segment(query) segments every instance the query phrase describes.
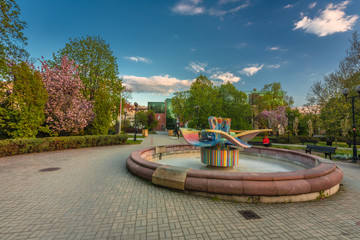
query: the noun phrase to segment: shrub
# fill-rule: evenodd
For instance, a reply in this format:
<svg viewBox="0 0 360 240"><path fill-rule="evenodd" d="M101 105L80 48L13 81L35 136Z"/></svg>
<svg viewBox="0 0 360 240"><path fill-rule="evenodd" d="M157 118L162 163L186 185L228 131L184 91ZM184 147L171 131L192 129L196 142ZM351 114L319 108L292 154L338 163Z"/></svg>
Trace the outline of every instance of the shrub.
<svg viewBox="0 0 360 240"><path fill-rule="evenodd" d="M282 143L286 144L288 143L293 144L298 143L300 142L298 138L294 136L290 136L290 138L287 137L289 136L281 135L283 136L279 136L277 139L277 143ZM289 141L290 139L290 143Z"/></svg>
<svg viewBox="0 0 360 240"><path fill-rule="evenodd" d="M311 137L306 135L301 135L297 136L300 142L302 141L303 142L308 142L306 141L310 142L315 141L317 143L319 142L318 138Z"/></svg>
<svg viewBox="0 0 360 240"><path fill-rule="evenodd" d="M15 155L19 154L41 152L78 148L100 146L114 145L125 144L128 137L125 133L120 135L99 135L81 136L59 137L40 138L26 139L16 139L0 140L0 157Z"/></svg>

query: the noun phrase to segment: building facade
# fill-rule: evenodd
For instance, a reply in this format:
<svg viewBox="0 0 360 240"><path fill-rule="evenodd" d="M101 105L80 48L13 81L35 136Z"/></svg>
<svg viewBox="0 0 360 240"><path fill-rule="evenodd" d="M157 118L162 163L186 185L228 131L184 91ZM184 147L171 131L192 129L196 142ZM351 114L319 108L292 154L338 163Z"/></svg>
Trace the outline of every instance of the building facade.
<svg viewBox="0 0 360 240"><path fill-rule="evenodd" d="M159 123L158 126L153 130L160 131L169 130L177 128L176 127L176 118L173 112L171 99L167 99L163 102L148 102L148 109L154 111L156 120L160 122Z"/></svg>

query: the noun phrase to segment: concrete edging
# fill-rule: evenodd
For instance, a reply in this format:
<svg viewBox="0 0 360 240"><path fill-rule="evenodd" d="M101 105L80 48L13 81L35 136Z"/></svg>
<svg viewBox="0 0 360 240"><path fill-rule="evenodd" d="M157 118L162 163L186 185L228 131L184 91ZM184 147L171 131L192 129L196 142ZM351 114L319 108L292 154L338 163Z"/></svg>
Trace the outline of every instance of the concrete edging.
<svg viewBox="0 0 360 240"><path fill-rule="evenodd" d="M229 172L221 172L191 169L186 172L186 176L183 181L185 191L207 196L226 196L222 199L235 199L236 201L255 202L292 202L313 200L323 196L329 196L337 192L343 177L343 171L334 163L316 156L284 149L277 149L254 146L244 151L254 154L270 154L275 157L291 159L293 161L306 165L309 169L297 171L276 173L251 173ZM165 166L148 160L155 154L155 147L134 151L127 160L127 167L133 174L153 182L154 172L160 167ZM199 148L189 145L170 145L165 147L167 154L199 149ZM154 183L168 187L168 184L162 184L158 181Z"/></svg>

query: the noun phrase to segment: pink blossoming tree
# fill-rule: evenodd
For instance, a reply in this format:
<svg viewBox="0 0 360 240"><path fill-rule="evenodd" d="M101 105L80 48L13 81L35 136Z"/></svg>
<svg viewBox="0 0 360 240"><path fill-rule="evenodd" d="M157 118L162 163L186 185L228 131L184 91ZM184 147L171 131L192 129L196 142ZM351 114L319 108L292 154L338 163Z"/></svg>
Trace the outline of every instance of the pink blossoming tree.
<svg viewBox="0 0 360 240"><path fill-rule="evenodd" d="M65 56L62 59L60 65L56 65L52 67L45 61L41 61L42 65L41 72L44 83L49 97L45 107L46 122L55 133L63 135L65 134L76 133L87 126L94 117L93 106L91 102L85 98L82 92L83 88L83 85L78 75L77 66Z"/></svg>
<svg viewBox="0 0 360 240"><path fill-rule="evenodd" d="M281 129L286 129L286 127L288 123L288 119L286 116L286 107L284 106L278 106L275 110L271 110L267 111L267 110L262 111L260 115L259 116L260 119L262 119L266 120L267 123L267 127L273 129L274 132L276 132Z"/></svg>

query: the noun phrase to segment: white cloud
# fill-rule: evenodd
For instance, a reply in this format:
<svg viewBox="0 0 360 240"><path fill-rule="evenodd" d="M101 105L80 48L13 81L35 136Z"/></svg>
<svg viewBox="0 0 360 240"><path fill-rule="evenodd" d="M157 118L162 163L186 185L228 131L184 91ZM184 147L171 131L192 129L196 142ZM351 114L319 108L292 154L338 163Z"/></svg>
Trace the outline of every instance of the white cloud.
<svg viewBox="0 0 360 240"><path fill-rule="evenodd" d="M197 50L195 47L191 47L190 50L191 51L193 52Z"/></svg>
<svg viewBox="0 0 360 240"><path fill-rule="evenodd" d="M247 67L245 68L241 71L239 71L243 74L248 75L246 76L251 76L255 74L259 71L264 67L264 64L260 65L260 66L257 64L256 64L251 67Z"/></svg>
<svg viewBox="0 0 360 240"><path fill-rule="evenodd" d="M272 69L273 67L275 69L280 68L280 64L269 64L271 65L267 65L264 67Z"/></svg>
<svg viewBox="0 0 360 240"><path fill-rule="evenodd" d="M270 51L276 51L280 50L280 47L276 46L272 47L267 47L267 50Z"/></svg>
<svg viewBox="0 0 360 240"><path fill-rule="evenodd" d="M290 4L287 5L283 7L285 9L294 7L294 5Z"/></svg>
<svg viewBox="0 0 360 240"><path fill-rule="evenodd" d="M240 43L235 46L237 49L241 49L245 48L247 44L245 42L241 42L243 43Z"/></svg>
<svg viewBox="0 0 360 240"><path fill-rule="evenodd" d="M220 71L216 73L211 76L210 77L210 78L215 79L217 79L223 81L224 83L228 82L233 83L240 81L241 79L240 77L236 76L232 73L228 72L222 72Z"/></svg>
<svg viewBox="0 0 360 240"><path fill-rule="evenodd" d="M219 0L218 3L221 4L226 4L231 3L238 2L241 0Z"/></svg>
<svg viewBox="0 0 360 240"><path fill-rule="evenodd" d="M133 57L129 57L125 56L124 59L136 62L138 62L151 63L152 61L150 59L142 57L137 56Z"/></svg>
<svg viewBox="0 0 360 240"><path fill-rule="evenodd" d="M170 10L175 13L181 15L192 15L207 14L211 16L217 16L222 17L227 14L234 13L235 13L242 9L246 8L250 5L250 1L248 0L243 3L231 8L224 9L220 8L229 3L233 4L234 3L239 1L237 0L220 0L216 6L215 7L207 8L201 5L202 1L203 0L180 0L180 1L176 3L174 7Z"/></svg>
<svg viewBox="0 0 360 240"><path fill-rule="evenodd" d="M172 77L168 75L153 76L149 77L142 77L130 75L124 75L120 77L122 78L125 86L135 92L151 93L164 94L164 95L172 93L176 91L188 90L191 85L193 80L182 80Z"/></svg>
<svg viewBox="0 0 360 240"><path fill-rule="evenodd" d="M288 51L286 49L282 48L279 46L274 46L270 47L270 46L265 49L268 51L279 51L283 52Z"/></svg>
<svg viewBox="0 0 360 240"><path fill-rule="evenodd" d="M333 34L339 32L345 32L352 29L356 22L359 17L358 15L346 15L344 11L346 7L351 1L345 1L336 5L332 4L333 3L328 4L325 10L321 11L320 16L316 17L312 19L306 16L301 16L303 17L300 21L296 22L293 30L302 29L306 32L315 34L321 37Z"/></svg>
<svg viewBox="0 0 360 240"><path fill-rule="evenodd" d="M235 13L242 9L246 8L251 4L248 2L246 2L233 8L227 10L223 10L216 8L212 8L208 10L209 15L214 16L219 16L221 17L227 14L231 13Z"/></svg>
<svg viewBox="0 0 360 240"><path fill-rule="evenodd" d="M198 6L201 2L201 0L182 0L175 4L175 5L172 9L173 12L182 15L194 15L203 14L205 11L204 7Z"/></svg>
<svg viewBox="0 0 360 240"><path fill-rule="evenodd" d="M313 2L315 3L311 3L309 6L310 9L313 9L317 4L317 2Z"/></svg>
<svg viewBox="0 0 360 240"><path fill-rule="evenodd" d="M205 72L205 68L206 68L208 64L206 63L196 62L192 62L189 64L190 65L184 68L190 71L192 71L196 73Z"/></svg>

